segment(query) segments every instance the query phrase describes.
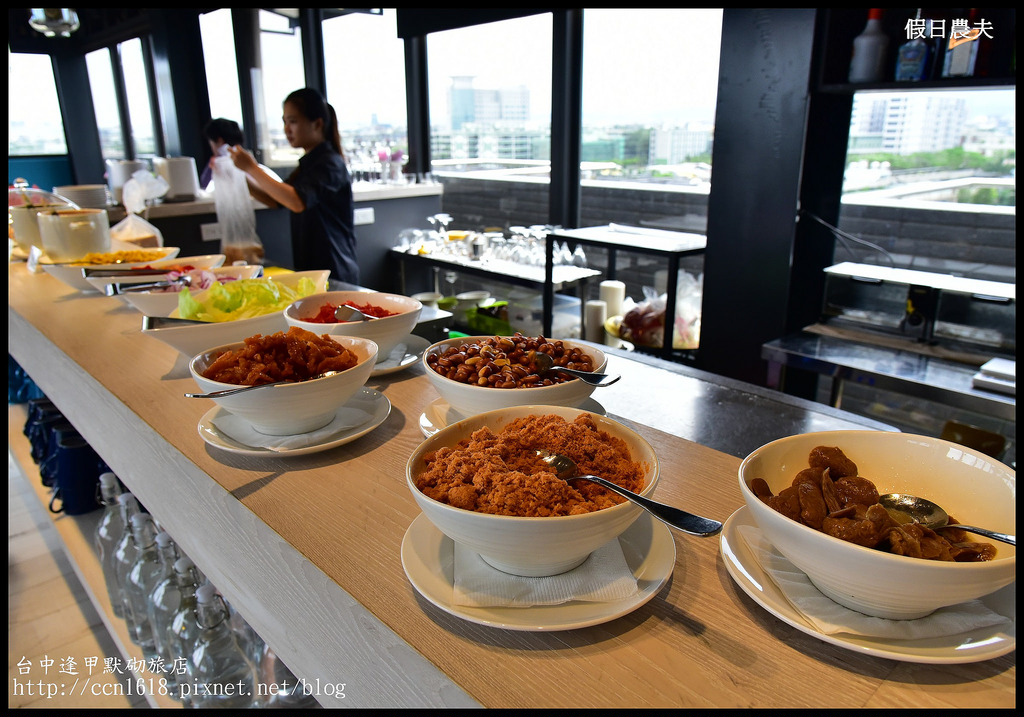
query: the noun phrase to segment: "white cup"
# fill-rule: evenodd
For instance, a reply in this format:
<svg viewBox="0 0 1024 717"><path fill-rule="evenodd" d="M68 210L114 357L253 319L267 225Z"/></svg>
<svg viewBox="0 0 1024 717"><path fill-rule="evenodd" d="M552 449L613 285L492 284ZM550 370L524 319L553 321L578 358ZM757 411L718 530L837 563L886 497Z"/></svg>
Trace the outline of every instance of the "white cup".
<svg viewBox="0 0 1024 717"><path fill-rule="evenodd" d="M42 247L37 214L40 212L68 206L62 205L36 206L9 206L9 212L11 217L15 241L23 251L28 252L32 246Z"/></svg>
<svg viewBox="0 0 1024 717"><path fill-rule="evenodd" d="M107 211L103 209L84 208L76 209L53 210L38 212L38 220L42 247L51 261L58 262L68 262L80 260L88 254L94 252L110 252L111 236Z"/></svg>

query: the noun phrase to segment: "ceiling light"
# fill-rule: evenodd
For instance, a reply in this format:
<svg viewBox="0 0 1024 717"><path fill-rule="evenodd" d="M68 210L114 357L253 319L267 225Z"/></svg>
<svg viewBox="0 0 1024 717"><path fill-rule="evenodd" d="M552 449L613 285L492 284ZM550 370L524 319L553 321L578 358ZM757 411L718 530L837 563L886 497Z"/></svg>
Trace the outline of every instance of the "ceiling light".
<svg viewBox="0 0 1024 717"><path fill-rule="evenodd" d="M48 37L54 37L58 35L68 37L80 27L79 17L73 8L51 8L47 9L32 8L29 23L32 28Z"/></svg>

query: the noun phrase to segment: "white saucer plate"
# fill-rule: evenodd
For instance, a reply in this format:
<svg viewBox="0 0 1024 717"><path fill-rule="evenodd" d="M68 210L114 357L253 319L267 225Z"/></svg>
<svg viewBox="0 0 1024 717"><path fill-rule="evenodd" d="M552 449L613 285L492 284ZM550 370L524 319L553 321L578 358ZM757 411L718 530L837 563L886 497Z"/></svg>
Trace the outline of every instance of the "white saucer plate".
<svg viewBox="0 0 1024 717"><path fill-rule="evenodd" d="M915 640L895 640L846 634L824 634L812 627L792 605L761 567L739 532L741 526L757 526L748 509L744 506L731 515L724 524L720 540L720 549L727 571L742 590L768 612L798 630L826 642L848 650L899 661L935 664L953 664L977 662L999 657L1015 650L1015 583L983 598L982 602L998 612L1011 617L1013 626L1008 630L998 625L949 636Z"/></svg>
<svg viewBox="0 0 1024 717"><path fill-rule="evenodd" d="M371 373L371 378L389 374L403 370L416 363L420 358L424 350L431 345L427 339L411 334L398 344L388 357L382 361L378 361Z"/></svg>
<svg viewBox="0 0 1024 717"><path fill-rule="evenodd" d="M392 407L390 401L381 393L371 389L363 388L355 397L345 404L344 408L361 410L368 415L368 419L359 425L342 429L313 444L294 449L280 448L275 449L264 446L247 444L235 439L217 428L214 422L221 412L227 412L217 405L200 418L198 426L199 435L207 444L228 452L244 455L259 456L289 457L316 453L349 443L367 434L383 423L390 413Z"/></svg>
<svg viewBox="0 0 1024 717"><path fill-rule="evenodd" d="M467 417L453 409L445 399L439 398L429 404L419 418L419 427L425 437L429 437L451 424ZM607 415L606 410L600 403L592 398L588 398L577 408L601 415Z"/></svg>
<svg viewBox="0 0 1024 717"><path fill-rule="evenodd" d="M619 538L627 564L639 582L637 594L622 600L603 602L574 601L558 605L523 607L471 607L452 604L454 583L454 543L421 514L412 522L403 539L401 553L404 570L413 587L427 600L445 612L473 623L516 631L550 632L582 628L607 622L632 612L651 600L668 580L674 570L676 559L675 543L669 528L645 512Z"/></svg>

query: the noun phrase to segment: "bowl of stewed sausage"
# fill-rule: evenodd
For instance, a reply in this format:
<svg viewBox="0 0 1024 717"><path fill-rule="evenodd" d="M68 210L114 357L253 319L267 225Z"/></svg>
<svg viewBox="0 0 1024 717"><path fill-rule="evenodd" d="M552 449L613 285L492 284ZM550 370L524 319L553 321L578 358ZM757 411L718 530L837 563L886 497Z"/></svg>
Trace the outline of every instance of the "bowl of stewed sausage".
<svg viewBox="0 0 1024 717"><path fill-rule="evenodd" d="M606 355L598 347L569 339L554 339L517 333L509 336L472 336L446 339L432 345L425 350L421 359L430 383L454 411L467 417L490 410L523 405L543 405L579 407L590 397L595 387L569 375L557 372L557 366L595 372L603 372L607 362ZM552 356L554 367L545 372L538 369L535 357L538 351Z"/></svg>

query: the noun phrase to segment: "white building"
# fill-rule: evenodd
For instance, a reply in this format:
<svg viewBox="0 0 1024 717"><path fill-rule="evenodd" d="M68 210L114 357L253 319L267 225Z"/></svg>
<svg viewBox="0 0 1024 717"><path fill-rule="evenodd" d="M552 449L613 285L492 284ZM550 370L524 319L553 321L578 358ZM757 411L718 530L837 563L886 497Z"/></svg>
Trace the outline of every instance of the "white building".
<svg viewBox="0 0 1024 717"><path fill-rule="evenodd" d="M964 99L936 93L868 93L855 96L851 120L849 153L886 152L903 155L921 152L932 152L962 146L968 105Z"/></svg>
<svg viewBox="0 0 1024 717"><path fill-rule="evenodd" d="M690 158L711 153L713 140L713 125L700 122L692 122L680 127L666 127L662 126L651 129L650 139L649 160L651 164L664 163L671 165L680 164Z"/></svg>

